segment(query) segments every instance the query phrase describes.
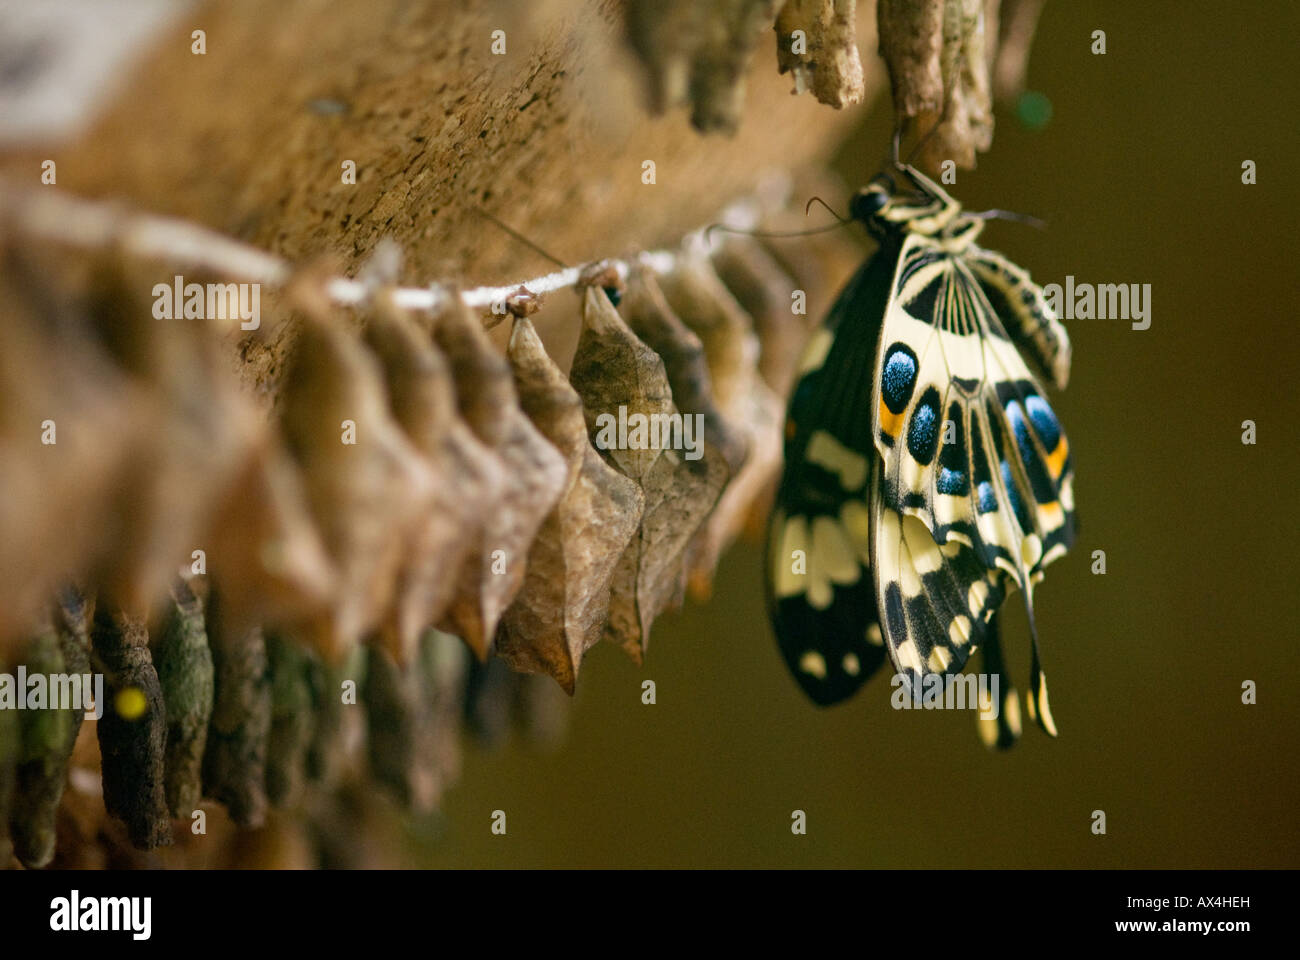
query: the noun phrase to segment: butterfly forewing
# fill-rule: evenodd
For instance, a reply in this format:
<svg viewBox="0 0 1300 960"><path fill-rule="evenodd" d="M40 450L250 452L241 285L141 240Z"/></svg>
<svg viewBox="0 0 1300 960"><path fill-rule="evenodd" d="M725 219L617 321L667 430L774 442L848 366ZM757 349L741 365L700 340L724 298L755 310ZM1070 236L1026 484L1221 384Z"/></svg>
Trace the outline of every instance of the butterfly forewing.
<svg viewBox="0 0 1300 960"><path fill-rule="evenodd" d="M790 670L806 693L819 704L834 703L852 694L886 659L869 562L869 490L877 459L869 419L861 414L871 399L871 370L893 273L895 253L884 247L853 277L806 348L790 404L786 427L785 465L776 508L770 521L767 553L769 600L778 644Z"/></svg>

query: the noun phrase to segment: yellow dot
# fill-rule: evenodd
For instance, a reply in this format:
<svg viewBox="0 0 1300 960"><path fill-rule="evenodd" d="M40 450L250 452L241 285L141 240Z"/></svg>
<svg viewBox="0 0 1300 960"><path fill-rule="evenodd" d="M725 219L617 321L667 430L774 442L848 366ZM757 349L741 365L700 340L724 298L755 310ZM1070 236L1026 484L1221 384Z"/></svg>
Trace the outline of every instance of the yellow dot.
<svg viewBox="0 0 1300 960"><path fill-rule="evenodd" d="M144 692L139 688L133 686L125 688L117 693L114 702L115 709L119 716L127 720L136 720L146 712L147 702Z"/></svg>

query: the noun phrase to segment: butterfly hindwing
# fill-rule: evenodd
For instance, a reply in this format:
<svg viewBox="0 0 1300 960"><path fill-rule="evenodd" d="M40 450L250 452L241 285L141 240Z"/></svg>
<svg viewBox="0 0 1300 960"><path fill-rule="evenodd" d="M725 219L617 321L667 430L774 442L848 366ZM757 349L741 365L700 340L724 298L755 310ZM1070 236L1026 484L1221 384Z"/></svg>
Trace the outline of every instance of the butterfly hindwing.
<svg viewBox="0 0 1300 960"><path fill-rule="evenodd" d="M980 286L994 314L1001 319L1003 326L1019 346L1027 352L1041 372L1059 389L1064 390L1068 383L1071 357L1071 347L1067 331L1048 305L1042 289L1032 282L1027 272L998 253L971 244L964 255L965 262Z"/></svg>
<svg viewBox="0 0 1300 960"><path fill-rule="evenodd" d="M1017 691L1005 669L1001 649L997 618L996 613L989 622L986 642L982 650L984 673L991 678L997 677L996 691L999 698L997 709L981 710L977 718L979 735L983 743L990 748L1007 749L1018 740L1021 733L1021 721Z"/></svg>
<svg viewBox="0 0 1300 960"><path fill-rule="evenodd" d="M1067 547L1071 533L1068 482L1068 449L1054 417L1056 437L1047 429L1050 409L967 263L934 239L913 234L904 243L882 334L874 413L876 446L881 458L872 499L872 554L886 645L897 670L916 682L928 674L959 673L971 652L993 637L989 624L1006 594L1015 586L1025 591L1028 604L1042 567Z"/></svg>

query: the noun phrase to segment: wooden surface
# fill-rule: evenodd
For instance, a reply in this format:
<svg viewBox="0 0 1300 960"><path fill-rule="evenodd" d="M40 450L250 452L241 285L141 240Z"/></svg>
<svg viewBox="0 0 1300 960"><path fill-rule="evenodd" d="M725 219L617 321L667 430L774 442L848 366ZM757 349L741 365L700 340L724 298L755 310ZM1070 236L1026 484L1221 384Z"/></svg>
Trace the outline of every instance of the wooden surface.
<svg viewBox="0 0 1300 960"><path fill-rule="evenodd" d="M386 236L406 249L406 282L453 276L470 283L507 282L545 272L545 262L476 214L480 205L565 261L576 262L671 242L759 183L772 168L797 169L821 162L870 105L882 82L869 9L859 17L866 72L867 105L837 111L791 91L791 79L777 75L774 35L763 37L747 84L745 113L736 137L699 134L680 110L652 119L645 110L641 69L625 43L621 4L607 0L327 3L320 0L286 0L271 7L253 0L210 0L165 29L135 64L120 92L81 137L69 142L0 155L0 173L36 183L43 158L58 161L58 187L91 196L123 198L139 208L188 218L299 261L327 254L349 272ZM492 30L506 31L506 55L491 54ZM207 53L191 53L191 31L205 30ZM356 161L357 184L341 183L343 161ZM656 184L641 183L644 160L656 162Z"/></svg>

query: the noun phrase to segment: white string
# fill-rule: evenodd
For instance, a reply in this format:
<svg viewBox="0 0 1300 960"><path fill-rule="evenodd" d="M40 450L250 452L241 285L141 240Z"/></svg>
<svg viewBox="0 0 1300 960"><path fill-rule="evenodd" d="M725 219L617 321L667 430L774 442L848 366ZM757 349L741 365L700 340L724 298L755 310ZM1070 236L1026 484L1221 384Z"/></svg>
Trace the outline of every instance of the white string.
<svg viewBox="0 0 1300 960"><path fill-rule="evenodd" d="M294 270L287 260L209 229L181 219L127 211L121 204L74 197L52 187L21 189L0 181L0 213L30 235L95 250L113 245L143 259L159 259L237 279L279 287L289 282ZM568 268L518 283L501 286L485 286L460 291L460 298L471 310L497 309L523 289L529 294L540 295L576 286L587 265ZM413 310L435 310L445 303L451 292L440 284L423 287L399 287L389 291L396 306ZM679 255L669 250L643 252L632 262L616 259L597 262L616 271L623 280L637 264L659 275L673 272ZM325 295L340 305L360 305L370 300L376 285L359 279L335 277L325 281ZM731 204L718 219L729 226L752 225L759 220L762 203L751 199ZM708 255L720 244L697 230L683 241L683 248Z"/></svg>

